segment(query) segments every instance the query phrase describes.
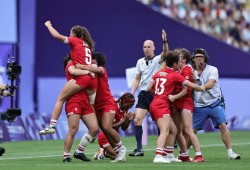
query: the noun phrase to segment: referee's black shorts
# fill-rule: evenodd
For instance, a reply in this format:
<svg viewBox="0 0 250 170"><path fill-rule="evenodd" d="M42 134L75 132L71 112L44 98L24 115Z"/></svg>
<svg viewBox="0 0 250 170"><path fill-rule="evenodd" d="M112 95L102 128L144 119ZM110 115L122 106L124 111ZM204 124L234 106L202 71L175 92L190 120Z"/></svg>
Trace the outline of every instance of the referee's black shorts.
<svg viewBox="0 0 250 170"><path fill-rule="evenodd" d="M149 112L149 108L151 103L153 99L153 94L152 94L149 92L145 91L141 91L138 96L138 102L137 100L136 108L147 109Z"/></svg>

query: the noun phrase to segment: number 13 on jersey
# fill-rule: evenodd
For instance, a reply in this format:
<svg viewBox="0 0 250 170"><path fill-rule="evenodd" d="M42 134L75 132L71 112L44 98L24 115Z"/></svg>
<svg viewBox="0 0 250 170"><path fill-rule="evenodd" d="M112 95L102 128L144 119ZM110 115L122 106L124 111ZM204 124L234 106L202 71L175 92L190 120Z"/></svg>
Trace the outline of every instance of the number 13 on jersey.
<svg viewBox="0 0 250 170"><path fill-rule="evenodd" d="M156 81L155 90L155 94L159 95L163 94L164 90L165 90L165 86L164 86L167 81L167 79L165 78L157 78Z"/></svg>

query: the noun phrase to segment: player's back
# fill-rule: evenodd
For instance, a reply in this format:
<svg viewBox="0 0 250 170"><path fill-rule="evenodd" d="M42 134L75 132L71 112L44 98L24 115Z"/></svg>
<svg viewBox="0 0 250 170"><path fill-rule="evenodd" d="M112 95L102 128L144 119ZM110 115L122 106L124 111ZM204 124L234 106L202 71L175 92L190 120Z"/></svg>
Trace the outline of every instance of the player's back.
<svg viewBox="0 0 250 170"><path fill-rule="evenodd" d="M176 72L172 69L167 67L157 72L153 77L153 78L155 81L155 92L154 99L161 99L168 100L168 95L172 93L175 87L175 85L181 84L177 79L180 75L180 74Z"/></svg>
<svg viewBox="0 0 250 170"><path fill-rule="evenodd" d="M83 39L74 37L68 37L69 42L71 49L71 57L74 64L78 64L79 63L85 65L90 65L92 62L91 51L88 46L84 43Z"/></svg>
<svg viewBox="0 0 250 170"><path fill-rule="evenodd" d="M98 104L97 103L112 99L114 100L114 98L111 93L108 82L108 76L105 68L103 68L104 70L104 74L102 75L98 75L97 79L98 79L97 89L96 98L96 102L94 103Z"/></svg>

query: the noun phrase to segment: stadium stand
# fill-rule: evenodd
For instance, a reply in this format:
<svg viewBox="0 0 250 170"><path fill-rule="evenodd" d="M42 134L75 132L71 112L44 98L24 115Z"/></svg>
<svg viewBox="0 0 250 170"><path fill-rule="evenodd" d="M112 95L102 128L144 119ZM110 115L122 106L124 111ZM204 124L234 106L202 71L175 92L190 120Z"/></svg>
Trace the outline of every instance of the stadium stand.
<svg viewBox="0 0 250 170"><path fill-rule="evenodd" d="M159 12L182 23L202 32L210 35L226 43L242 50L250 54L250 0L136 0L150 7L154 10Z"/></svg>

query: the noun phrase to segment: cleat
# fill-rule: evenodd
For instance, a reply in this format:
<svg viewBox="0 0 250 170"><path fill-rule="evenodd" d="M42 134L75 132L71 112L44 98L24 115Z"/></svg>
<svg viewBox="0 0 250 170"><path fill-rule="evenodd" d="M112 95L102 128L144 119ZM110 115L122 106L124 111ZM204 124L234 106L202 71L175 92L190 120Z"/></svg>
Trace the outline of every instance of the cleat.
<svg viewBox="0 0 250 170"><path fill-rule="evenodd" d="M188 156L183 156L179 155L178 158L180 160L183 162L191 162L193 159ZM191 161L191 159L192 159L192 160Z"/></svg>
<svg viewBox="0 0 250 170"><path fill-rule="evenodd" d="M175 162L178 163L183 161L179 159L174 157L175 156L171 157L166 157L167 160L172 163L173 162Z"/></svg>
<svg viewBox="0 0 250 170"><path fill-rule="evenodd" d="M228 159L233 160L237 160L241 159L241 156L233 152L229 154L228 155Z"/></svg>
<svg viewBox="0 0 250 170"><path fill-rule="evenodd" d="M91 160L87 158L84 153L77 153L75 152L73 156L75 157L73 158L79 159L83 161L89 162Z"/></svg>
<svg viewBox="0 0 250 170"><path fill-rule="evenodd" d="M42 129L44 130L39 131L39 133L40 135L53 134L55 133L55 127L49 127L47 128Z"/></svg>
<svg viewBox="0 0 250 170"><path fill-rule="evenodd" d="M132 153L129 154L129 156L144 156L144 153L142 149L138 150L139 149L135 149Z"/></svg>
<svg viewBox="0 0 250 170"><path fill-rule="evenodd" d="M2 156L5 152L5 148L0 147L0 156Z"/></svg>
<svg viewBox="0 0 250 170"><path fill-rule="evenodd" d="M68 158L63 159L63 162L67 163L72 162L72 159L70 157L66 157Z"/></svg>
<svg viewBox="0 0 250 170"><path fill-rule="evenodd" d="M195 157L191 162L197 163L198 162L204 162L205 161L202 156L203 155L198 155L200 156L195 156Z"/></svg>
<svg viewBox="0 0 250 170"><path fill-rule="evenodd" d="M126 158L125 158L121 160L119 160L115 159L109 162L115 163L119 163L120 162L121 163L126 162Z"/></svg>
<svg viewBox="0 0 250 170"><path fill-rule="evenodd" d="M168 158L166 158L162 157L164 156L159 156L158 158L156 155L153 161L153 163L172 163L166 159Z"/></svg>
<svg viewBox="0 0 250 170"><path fill-rule="evenodd" d="M126 162L126 148L123 144L118 150L119 151L115 159L112 161L110 162Z"/></svg>

